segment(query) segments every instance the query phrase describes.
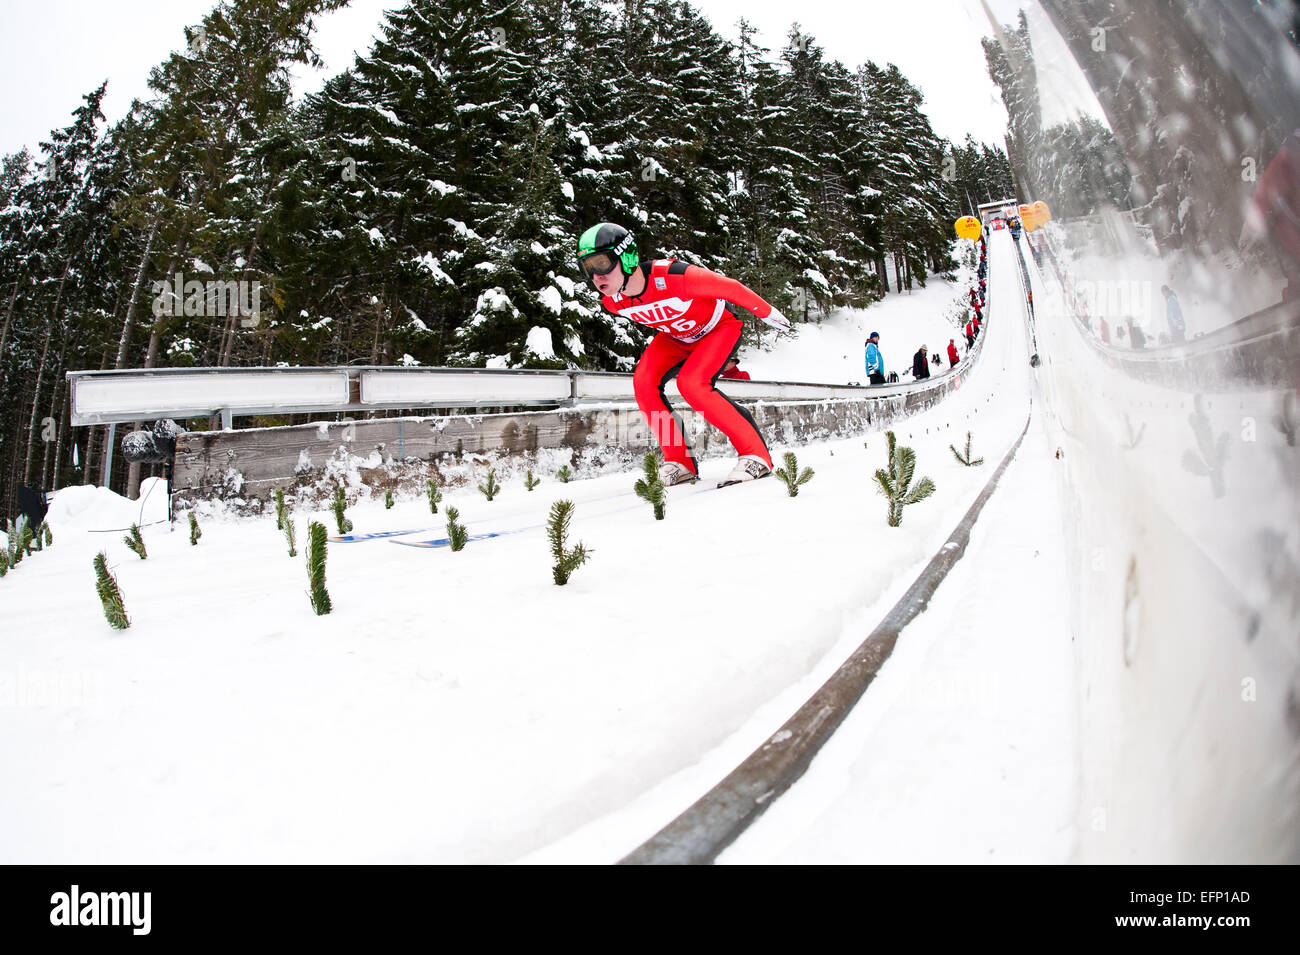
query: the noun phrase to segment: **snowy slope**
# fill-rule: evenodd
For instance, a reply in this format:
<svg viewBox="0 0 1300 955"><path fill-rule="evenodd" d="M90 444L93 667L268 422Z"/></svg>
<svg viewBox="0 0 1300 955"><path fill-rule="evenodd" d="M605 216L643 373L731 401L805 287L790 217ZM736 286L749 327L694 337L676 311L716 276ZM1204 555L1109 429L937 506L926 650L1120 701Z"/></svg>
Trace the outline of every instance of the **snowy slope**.
<svg viewBox="0 0 1300 955"><path fill-rule="evenodd" d="M0 858L7 862L417 861L500 862L516 860L613 861L655 830L782 721L900 595L982 488L989 467L966 469L946 447L974 431L976 452L996 463L1016 439L1027 417L1023 330L993 322L980 369L961 392L899 430L940 490L891 530L869 474L886 463L881 435L797 449L818 476L792 500L775 479L723 490L672 493L664 523L630 493L632 474L525 490L514 482L491 504L474 492L449 495L472 532L535 525L555 498L578 502L571 538L594 548L593 558L563 589L552 584L546 538L538 529L472 544L460 554L381 541L331 546L327 574L335 613L318 619L309 608L303 558L290 559L272 518L208 523L196 548L182 526L146 528L147 562L128 552L117 534L89 534L93 508L55 529L57 546L26 561L0 584L0 691L9 705L0 732L0 758L22 784L0 790ZM122 634L107 628L94 593L90 558L101 546L108 551L134 625ZM386 511L376 502L349 511L359 531L442 526L418 498ZM730 465L724 460L704 463L704 477L716 480ZM106 504L98 526L120 526L121 515ZM300 543L312 516L297 514Z"/></svg>
<svg viewBox="0 0 1300 955"><path fill-rule="evenodd" d="M969 270L961 269L953 283L933 276L924 289L892 294L868 309L842 309L819 322L798 324L796 339L783 341L771 352L749 349L740 352L740 366L755 379L843 384L848 383L866 384L865 363L865 340L873 330L881 333L880 347L886 370L898 372L902 381L910 381L913 356L923 343L932 357L938 351L947 369L947 343L954 338L960 355L966 354L965 341L955 320L956 308L964 299L971 284Z"/></svg>

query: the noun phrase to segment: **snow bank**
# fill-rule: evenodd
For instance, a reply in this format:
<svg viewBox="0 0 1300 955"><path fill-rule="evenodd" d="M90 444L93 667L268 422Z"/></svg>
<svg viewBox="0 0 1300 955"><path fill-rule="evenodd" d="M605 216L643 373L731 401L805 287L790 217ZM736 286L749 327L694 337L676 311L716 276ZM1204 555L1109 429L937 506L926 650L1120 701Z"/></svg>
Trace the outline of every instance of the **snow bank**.
<svg viewBox="0 0 1300 955"><path fill-rule="evenodd" d="M167 519L167 484L162 478L147 478L141 484L139 500L132 501L106 488L88 485L67 487L54 494L46 520L57 534L60 530L93 530L126 527L133 523L143 524Z"/></svg>
<svg viewBox="0 0 1300 955"><path fill-rule="evenodd" d="M535 326L529 329L526 340L526 348L539 358L546 359L554 358L555 354L552 337L550 330L543 327Z"/></svg>

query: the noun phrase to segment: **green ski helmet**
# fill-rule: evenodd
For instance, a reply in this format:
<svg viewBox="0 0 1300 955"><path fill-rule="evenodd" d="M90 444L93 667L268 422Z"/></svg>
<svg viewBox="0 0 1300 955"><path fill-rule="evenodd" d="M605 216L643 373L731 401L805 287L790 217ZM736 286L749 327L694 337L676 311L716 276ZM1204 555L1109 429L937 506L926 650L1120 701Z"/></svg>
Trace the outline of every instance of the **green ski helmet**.
<svg viewBox="0 0 1300 955"><path fill-rule="evenodd" d="M634 236L626 229L614 223L599 223L583 233L578 242L577 258L581 270L589 282L593 276L607 274L620 265L625 276L623 285L639 265L639 254Z"/></svg>

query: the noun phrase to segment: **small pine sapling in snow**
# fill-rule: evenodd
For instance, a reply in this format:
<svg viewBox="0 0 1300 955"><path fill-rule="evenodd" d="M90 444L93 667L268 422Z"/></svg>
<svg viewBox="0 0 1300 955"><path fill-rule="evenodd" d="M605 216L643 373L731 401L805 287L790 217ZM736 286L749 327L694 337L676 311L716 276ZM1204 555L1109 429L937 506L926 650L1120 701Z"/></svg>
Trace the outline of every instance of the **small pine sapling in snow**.
<svg viewBox="0 0 1300 955"><path fill-rule="evenodd" d="M0 550L0 578L1 578L7 575L10 565L8 553L7 549L3 550Z"/></svg>
<svg viewBox="0 0 1300 955"><path fill-rule="evenodd" d="M326 545L327 532L324 524L314 521L309 525L309 548L307 556L307 564L310 587L310 598L313 609L318 616L330 613L332 609L331 601L325 585Z"/></svg>
<svg viewBox="0 0 1300 955"><path fill-rule="evenodd" d="M541 483L540 479L535 478L532 470L526 470L525 486L528 491L532 490Z"/></svg>
<svg viewBox="0 0 1300 955"><path fill-rule="evenodd" d="M636 481L634 487L635 494L650 503L653 507L654 516L656 520L663 520L665 516L665 487L659 475L659 455L653 451L645 455L643 463L645 477Z"/></svg>
<svg viewBox="0 0 1300 955"><path fill-rule="evenodd" d="M459 512L455 507L448 507L446 512L447 520L447 529L450 547L451 551L459 551L463 549L468 541L468 535L466 527L458 522Z"/></svg>
<svg viewBox="0 0 1300 955"><path fill-rule="evenodd" d="M1282 399L1279 413L1273 418L1273 425L1285 438L1288 446L1295 447L1297 432L1296 395L1291 392L1287 392Z"/></svg>
<svg viewBox="0 0 1300 955"><path fill-rule="evenodd" d="M572 472L568 465L563 465L557 472L556 477L563 483L569 483L572 476Z"/></svg>
<svg viewBox="0 0 1300 955"><path fill-rule="evenodd" d="M887 498L889 505L888 526L900 526L903 506L916 503L930 496L937 489L929 477L922 478L915 488L911 488L915 467L915 451L909 447L897 447L895 434L890 430L886 433L889 451L889 471L882 469L875 471L875 478L881 491Z"/></svg>
<svg viewBox="0 0 1300 955"><path fill-rule="evenodd" d="M385 509L390 509L394 506L394 502L391 489L385 489Z"/></svg>
<svg viewBox="0 0 1300 955"><path fill-rule="evenodd" d="M27 549L31 539L27 518L24 514L18 518L16 522L10 521L7 528L9 561L11 568L16 566L27 554Z"/></svg>
<svg viewBox="0 0 1300 955"><path fill-rule="evenodd" d="M288 514L288 510L285 504L284 497L282 489L275 489L274 494L277 522L277 529L282 530L284 526L284 522Z"/></svg>
<svg viewBox="0 0 1300 955"><path fill-rule="evenodd" d="M190 534L190 542L192 546L197 545L198 541L202 537L202 532L197 521L197 519L193 511L190 511L188 515Z"/></svg>
<svg viewBox="0 0 1300 955"><path fill-rule="evenodd" d="M123 539L125 544L142 559L147 559L147 553L140 529L138 524L132 524L129 533Z"/></svg>
<svg viewBox="0 0 1300 955"><path fill-rule="evenodd" d="M977 459L972 459L972 452L971 447L972 441L971 432L968 431L967 436L966 448L964 457L952 444L950 447L958 461L964 465L970 467L982 465L984 460L982 457Z"/></svg>
<svg viewBox="0 0 1300 955"><path fill-rule="evenodd" d="M1215 437L1211 422L1204 410L1202 396L1198 394L1194 398L1194 411L1188 418L1198 445L1196 450L1185 450L1182 459L1183 468L1193 474L1209 478L1214 498L1221 498L1225 495L1224 467L1228 451L1229 433L1224 432Z"/></svg>
<svg viewBox="0 0 1300 955"><path fill-rule="evenodd" d="M286 515L284 521L284 525L283 530L288 544L290 557L296 557L296 540L295 542L296 529L293 520L290 516Z"/></svg>
<svg viewBox="0 0 1300 955"><path fill-rule="evenodd" d="M775 469L775 475L785 483L789 496L794 497L798 495L798 487L815 477L815 472L810 468L805 467L801 473L799 470L796 455L792 452L785 452L784 457L784 467Z"/></svg>
<svg viewBox="0 0 1300 955"><path fill-rule="evenodd" d="M438 488L436 479L431 478L427 482L427 496L432 514L438 514L438 504L442 499L442 495Z"/></svg>
<svg viewBox="0 0 1300 955"><path fill-rule="evenodd" d="M489 468L487 476L486 482L478 485L480 492L484 494L489 502L493 500L500 488L495 479L495 468Z"/></svg>
<svg viewBox="0 0 1300 955"><path fill-rule="evenodd" d="M101 552L92 560L96 576L96 588L108 623L115 629L124 630L130 626L130 621L126 614L122 596L116 580L107 567L107 556L105 552Z"/></svg>
<svg viewBox="0 0 1300 955"><path fill-rule="evenodd" d="M574 508L572 501L560 500L552 505L547 527L553 561L553 580L558 585L565 585L574 571L589 559L592 552L580 543L569 549L565 545L569 524Z"/></svg>
<svg viewBox="0 0 1300 955"><path fill-rule="evenodd" d="M353 528L352 522L345 515L346 499L342 486L336 488L336 492L332 507L335 515L339 535L348 534Z"/></svg>
<svg viewBox="0 0 1300 955"><path fill-rule="evenodd" d="M5 563L6 570L14 568L21 559L21 555L17 548L17 531L12 521L6 521L6 533L7 541L5 549L6 562Z"/></svg>
<svg viewBox="0 0 1300 955"><path fill-rule="evenodd" d="M44 546L49 547L53 545L53 537L52 530L47 522L42 524L44 531Z"/></svg>
<svg viewBox="0 0 1300 955"><path fill-rule="evenodd" d="M44 547L44 538L46 527L46 523L40 523L36 528L33 538L33 545L36 551L42 551ZM29 554L31 552L29 547Z"/></svg>

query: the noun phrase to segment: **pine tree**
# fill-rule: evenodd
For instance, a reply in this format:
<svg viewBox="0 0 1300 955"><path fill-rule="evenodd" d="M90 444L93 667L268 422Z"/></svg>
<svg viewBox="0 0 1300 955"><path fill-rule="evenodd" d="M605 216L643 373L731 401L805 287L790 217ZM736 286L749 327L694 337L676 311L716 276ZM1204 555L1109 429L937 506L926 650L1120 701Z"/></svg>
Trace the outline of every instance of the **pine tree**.
<svg viewBox="0 0 1300 955"><path fill-rule="evenodd" d="M468 535L466 527L458 522L459 512L457 508L449 506L446 512L449 543L451 551L459 551L463 549L468 541Z"/></svg>
<svg viewBox="0 0 1300 955"><path fill-rule="evenodd" d="M195 513L191 510L188 515L190 534L190 542L192 546L196 546L202 535Z"/></svg>
<svg viewBox="0 0 1300 955"><path fill-rule="evenodd" d="M793 497L797 496L799 487L813 478L816 473L810 468L805 467L801 473L799 470L796 455L792 452L786 452L784 456L784 467L775 469L775 475L785 483L789 496Z"/></svg>
<svg viewBox="0 0 1300 955"><path fill-rule="evenodd" d="M123 599L117 581L107 567L107 554L101 551L92 561L96 577L96 588L108 623L115 629L124 630L130 626L130 622L125 611Z"/></svg>
<svg viewBox="0 0 1300 955"><path fill-rule="evenodd" d="M644 478L636 481L634 487L635 494L653 505L653 512L656 520L663 520L665 516L665 487L659 475L659 453L651 452L646 454L643 460Z"/></svg>
<svg viewBox="0 0 1300 955"><path fill-rule="evenodd" d="M984 459L980 458L972 460L972 449L971 451L972 439L971 434L968 430L965 452L965 457L951 444L950 447L958 461L964 465L970 467L981 465Z"/></svg>
<svg viewBox="0 0 1300 955"><path fill-rule="evenodd" d="M343 489L340 485L336 490L332 506L339 534L344 535L353 530L353 524L345 515L346 497Z"/></svg>
<svg viewBox="0 0 1300 955"><path fill-rule="evenodd" d="M26 517L20 515L16 522L11 520L7 522L6 534L7 538L7 547L8 565L11 570L19 564L26 554L26 547L29 537Z"/></svg>
<svg viewBox="0 0 1300 955"><path fill-rule="evenodd" d="M568 465L565 465L558 469L556 476L562 483L568 483L572 477L572 472Z"/></svg>
<svg viewBox="0 0 1300 955"><path fill-rule="evenodd" d="M532 469L526 470L525 486L528 491L532 490L541 483L540 479L535 478Z"/></svg>
<svg viewBox="0 0 1300 955"><path fill-rule="evenodd" d="M277 530L283 530L285 521L288 515L288 509L285 503L283 490L278 488L274 492L274 497L277 521Z"/></svg>
<svg viewBox="0 0 1300 955"><path fill-rule="evenodd" d="M1030 158L1038 148L1042 122L1039 90L1026 17L1022 9L1016 29L1000 27L998 37L986 37L981 40L990 77L999 88L1009 116L1009 127L1006 136L1009 160L1016 183L1016 195L1028 197L1041 192L1031 173Z"/></svg>
<svg viewBox="0 0 1300 955"><path fill-rule="evenodd" d="M385 489L385 509L391 509L394 505L394 503L391 489Z"/></svg>
<svg viewBox="0 0 1300 955"><path fill-rule="evenodd" d="M296 556L296 539L295 541L296 529L292 517L286 515L283 524L283 530L288 546L288 555L292 558Z"/></svg>
<svg viewBox="0 0 1300 955"><path fill-rule="evenodd" d="M147 553L140 529L138 525L133 523L128 534L123 539L125 544L142 559L147 559Z"/></svg>
<svg viewBox="0 0 1300 955"><path fill-rule="evenodd" d="M427 486L426 493L432 515L438 513L438 504L442 499L442 495L438 488L436 478L430 478L427 482Z"/></svg>
<svg viewBox="0 0 1300 955"><path fill-rule="evenodd" d="M324 615L331 612L332 606L326 587L325 577L327 532L324 525L313 520L309 527L309 541L307 559L307 564L310 588L310 598L313 609L317 615ZM288 521L286 526L291 526L292 522Z"/></svg>
<svg viewBox="0 0 1300 955"><path fill-rule="evenodd" d="M495 480L495 468L489 468L487 475L486 482L478 484L478 489L483 493L489 502L493 500L495 496L499 491L500 487Z"/></svg>
<svg viewBox="0 0 1300 955"><path fill-rule="evenodd" d="M920 479L915 488L911 488L915 467L915 451L909 447L897 447L895 434L888 430L887 435L889 458L888 470L880 469L874 473L881 492L887 497L889 505L888 526L900 526L903 507L921 501L933 494L936 488L933 481L927 477Z"/></svg>
<svg viewBox="0 0 1300 955"><path fill-rule="evenodd" d="M950 245L949 192L943 177L943 147L920 108L922 95L893 64L883 70L868 62L856 75L869 124L872 149L880 158L871 183L879 189L882 206L882 251L893 253L896 290L911 289L914 281L924 287L927 271L947 271L953 266L947 251ZM877 267L883 272L883 260Z"/></svg>
<svg viewBox="0 0 1300 955"><path fill-rule="evenodd" d="M571 548L565 547L570 522L574 507L573 502L566 500L559 500L552 505L547 526L553 562L553 580L558 585L565 585L574 571L589 559L592 552L580 543Z"/></svg>

